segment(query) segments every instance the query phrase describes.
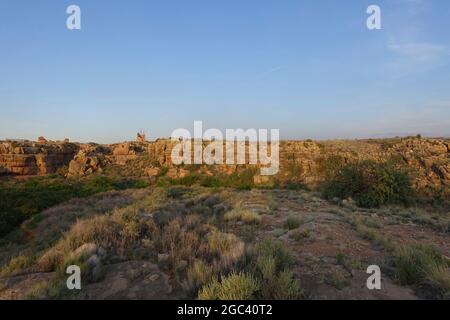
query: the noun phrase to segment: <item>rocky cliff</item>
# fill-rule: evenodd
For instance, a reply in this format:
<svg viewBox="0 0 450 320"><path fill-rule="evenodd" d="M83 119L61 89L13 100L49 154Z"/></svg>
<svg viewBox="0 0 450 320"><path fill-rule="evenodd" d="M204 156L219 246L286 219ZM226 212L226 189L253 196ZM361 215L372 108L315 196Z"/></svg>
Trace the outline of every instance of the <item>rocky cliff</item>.
<svg viewBox="0 0 450 320"><path fill-rule="evenodd" d="M450 139L430 139L406 138L399 139L362 140L317 142L311 141L284 141L280 143L280 171L275 178L281 181L296 181L313 185L323 180L322 167L324 162L334 157L346 162L369 159L384 161L394 158L403 163L410 171L415 189L428 194L444 193L450 195ZM138 168L143 175L156 176L164 166L168 168L168 174L173 177L181 177L187 174L186 169L174 166L171 160L171 152L176 143L166 139L161 139L154 142L128 142L110 145L88 144L79 144L64 142L14 142L10 141L0 142L0 174L33 175L43 175L56 172L60 168L67 167L68 176L80 176L102 171L112 165L124 169L131 166ZM217 172L221 172L230 174L240 169L241 166L204 166L200 172L211 175ZM257 177L254 182L265 183L272 178Z"/></svg>
<svg viewBox="0 0 450 320"><path fill-rule="evenodd" d="M54 142L24 142L6 141L0 143L0 174L5 174L9 173L19 175L43 175L53 173L59 168L67 164L72 160L78 149L78 145L64 142L60 143Z"/></svg>

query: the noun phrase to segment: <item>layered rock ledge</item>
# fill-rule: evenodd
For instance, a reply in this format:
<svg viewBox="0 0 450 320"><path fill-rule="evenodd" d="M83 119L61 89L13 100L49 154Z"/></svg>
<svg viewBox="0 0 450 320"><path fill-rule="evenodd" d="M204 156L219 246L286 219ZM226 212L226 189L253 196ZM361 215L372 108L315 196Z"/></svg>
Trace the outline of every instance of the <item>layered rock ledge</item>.
<svg viewBox="0 0 450 320"><path fill-rule="evenodd" d="M326 159L337 156L347 162L371 159L377 161L384 161L395 158L404 163L411 173L415 189L427 194L442 193L450 194L450 139L439 139L399 138L395 139L324 141L281 141L280 146L280 172L275 177L281 181L293 180L310 184L315 184L323 179L320 171L321 163ZM25 176L44 175L57 172L61 168L65 168L68 176L81 176L99 172L111 166L125 167L131 165L138 166L143 175L156 176L164 166L168 169L168 174L174 177L181 177L187 174L185 169L172 165L171 154L176 142L166 139L161 139L151 142L140 141L107 145L60 142L49 142L40 138L39 142L23 141L0 141L0 174L9 174ZM206 166L201 171L209 175L219 172L231 174L241 166L217 165L219 166ZM255 183L266 183L268 179L256 176Z"/></svg>

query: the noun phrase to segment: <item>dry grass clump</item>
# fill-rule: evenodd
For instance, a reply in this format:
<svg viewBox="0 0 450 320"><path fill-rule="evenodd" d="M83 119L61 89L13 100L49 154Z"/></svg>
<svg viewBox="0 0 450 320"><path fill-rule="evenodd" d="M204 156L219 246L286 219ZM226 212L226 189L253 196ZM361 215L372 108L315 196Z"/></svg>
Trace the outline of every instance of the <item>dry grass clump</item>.
<svg viewBox="0 0 450 320"><path fill-rule="evenodd" d="M218 264L220 269L224 269L228 268L235 263L239 261L245 252L245 245L238 237L233 234L229 234L223 233L217 230L215 230L207 236L208 248L210 254L216 257L215 264Z"/></svg>
<svg viewBox="0 0 450 320"><path fill-rule="evenodd" d="M186 277L182 285L185 290L190 291L190 290L195 291L197 290L206 284L212 281L215 276L214 268L210 265L201 260L196 260L190 267L187 272Z"/></svg>
<svg viewBox="0 0 450 320"><path fill-rule="evenodd" d="M35 261L35 257L33 256L19 255L19 256L12 258L4 267L0 269L0 278L9 276L13 276L18 274L24 270L32 266Z"/></svg>
<svg viewBox="0 0 450 320"><path fill-rule="evenodd" d="M159 229L151 237L154 249L159 255L168 255L168 259L161 265L175 273L180 285L189 292L196 292L198 288L211 281L213 274L217 275L229 272L241 259L245 253L245 244L235 235L222 232L214 223L220 221L214 213L221 204L221 197L208 195L199 195L192 199L176 199L178 206L168 205L162 210L158 210L159 214L172 216L172 218L164 220L158 214L158 219L166 222L157 224ZM176 215L171 214L171 208L178 210ZM206 210L197 210L200 204ZM181 208L181 212L176 208Z"/></svg>
<svg viewBox="0 0 450 320"><path fill-rule="evenodd" d="M207 231L202 229L200 224L193 226L184 225L182 218L178 218L168 223L165 227L163 227L158 238L154 237L156 248L159 253L165 253L169 254L169 264L171 268L175 268L182 260L189 262L193 260L204 251L202 244L205 240L203 239L206 235Z"/></svg>
<svg viewBox="0 0 450 320"><path fill-rule="evenodd" d="M53 271L65 264L73 251L87 243L93 243L109 252L120 255L124 255L138 244L140 240L148 237L158 229L152 220L142 220L136 211L131 208L115 210L111 215L99 216L89 219L81 220L74 224L70 230L65 235L57 244L45 252L37 261L38 268L42 271Z"/></svg>
<svg viewBox="0 0 450 320"><path fill-rule="evenodd" d="M161 254L168 254L168 260L165 266L177 275L177 279L181 287L189 293L196 294L198 289L214 280L217 275L226 274L241 260L245 253L245 245L238 237L232 234L223 233L216 227L208 223L208 217L200 214L193 214L179 217L171 221L166 225L162 227L158 236L153 238L156 251Z"/></svg>
<svg viewBox="0 0 450 320"><path fill-rule="evenodd" d="M449 266L447 266L437 263L429 265L427 279L432 287L436 289L443 299L450 299L450 270Z"/></svg>
<svg viewBox="0 0 450 320"><path fill-rule="evenodd" d="M256 294L260 289L260 285L259 281L249 274L243 273L231 273L230 275L222 278L220 283L216 278L210 283L202 288L199 294L199 300L251 300L255 299Z"/></svg>
<svg viewBox="0 0 450 320"><path fill-rule="evenodd" d="M209 250L212 254L219 255L230 250L238 241L236 236L232 234L226 234L221 232L216 229L215 229L207 235L207 239L208 247Z"/></svg>
<svg viewBox="0 0 450 320"><path fill-rule="evenodd" d="M410 246L397 249L394 255L394 262L397 272L397 276L401 284L406 285L428 285L435 289L438 296L446 298L450 297L450 260L442 255L437 249L427 246Z"/></svg>
<svg viewBox="0 0 450 320"><path fill-rule="evenodd" d="M301 298L302 294L298 283L290 269L293 265L294 259L292 255L281 243L267 239L257 244L251 254L246 265L240 267L247 271L246 273L242 272L238 274L232 271L228 276L224 275L220 278L214 278L200 290L198 297L205 300L225 300L276 299L284 300Z"/></svg>
<svg viewBox="0 0 450 320"><path fill-rule="evenodd" d="M227 221L241 221L245 223L252 224L259 224L262 220L261 216L257 213L246 209L237 208L228 212L224 215L224 219Z"/></svg>

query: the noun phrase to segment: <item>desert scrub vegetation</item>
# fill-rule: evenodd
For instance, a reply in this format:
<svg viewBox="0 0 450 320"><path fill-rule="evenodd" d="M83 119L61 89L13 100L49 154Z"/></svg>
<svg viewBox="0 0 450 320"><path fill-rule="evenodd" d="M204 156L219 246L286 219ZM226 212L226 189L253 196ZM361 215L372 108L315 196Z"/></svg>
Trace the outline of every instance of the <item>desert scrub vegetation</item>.
<svg viewBox="0 0 450 320"><path fill-rule="evenodd" d="M352 198L359 207L376 208L386 204L397 204L406 205L410 204L413 193L409 176L407 172L399 168L393 162L378 163L374 161L368 160L345 165L335 172L334 176L323 184L322 189L323 195L328 199L338 198L343 199Z"/></svg>
<svg viewBox="0 0 450 320"><path fill-rule="evenodd" d="M295 261L294 256L280 243L267 238L257 244L250 252L242 272L238 273L235 270L228 274L223 274L219 277L213 277L211 281L202 287L197 297L202 300L248 300L259 299L268 300L272 299L285 300L291 300L300 299L302 295L298 282L290 270Z"/></svg>
<svg viewBox="0 0 450 320"><path fill-rule="evenodd" d="M19 255L19 256L12 258L7 265L0 269L0 278L17 275L19 273L27 268L31 267L34 263L35 261L35 257L33 256Z"/></svg>
<svg viewBox="0 0 450 320"><path fill-rule="evenodd" d="M387 262L390 262L395 271L395 277L401 285L409 285L417 288L424 287L430 289L432 298L442 298L446 299L450 298L450 259L441 254L439 250L433 246L423 245L411 245L403 246L396 244L380 232L380 226L368 217L352 214L349 221L355 228L358 235L374 244L387 252Z"/></svg>
<svg viewBox="0 0 450 320"><path fill-rule="evenodd" d="M437 231L446 233L450 233L450 216L447 210L439 208L435 209L434 208L430 208L426 210L420 207L402 208L397 208L386 208L381 212L390 219L392 223L413 223L417 225L422 225L430 227Z"/></svg>
<svg viewBox="0 0 450 320"><path fill-rule="evenodd" d="M157 189L132 189L134 190L116 191L111 191L84 198L79 198L73 199L46 210L23 223L20 228L3 238L4 242L0 250L0 268L9 263L11 259L21 256L29 257L34 256L39 257L41 253L55 245L72 227L77 221L89 219L98 216L109 214L115 209L123 208L135 204L139 207L148 210L162 204L166 201L164 194ZM20 268L17 272L21 272Z"/></svg>
<svg viewBox="0 0 450 320"><path fill-rule="evenodd" d="M377 221L372 218L357 214L351 213L344 216L344 217L355 229L357 234L362 238L368 240L373 244L380 248L385 250L392 253L395 249L395 244L388 238L383 235L380 231L381 225Z"/></svg>
<svg viewBox="0 0 450 320"><path fill-rule="evenodd" d="M158 180L157 185L161 187L180 186L199 186L211 188L232 188L240 190L249 190L255 187L254 180L254 176L258 173L258 168L245 168L231 174L225 174L221 172L217 172L211 176L199 173L193 170L199 169L194 167L187 167L192 170L185 177L179 178L171 178L164 175L161 175Z"/></svg>
<svg viewBox="0 0 450 320"><path fill-rule="evenodd" d="M226 213L224 216L225 221L241 221L248 224L259 224L262 220L261 216L257 213L253 211L246 209L240 208L236 208Z"/></svg>
<svg viewBox="0 0 450 320"><path fill-rule="evenodd" d="M295 264L295 257L283 246L281 242L274 241L270 239L266 239L256 245L255 250L254 266L256 273L261 279L261 298L266 300L270 299L281 300L295 300L301 298L302 294L298 283L290 269Z"/></svg>
<svg viewBox="0 0 450 320"><path fill-rule="evenodd" d="M16 228L24 221L39 213L45 209L74 198L83 198L95 194L112 190L122 190L132 188L143 188L147 186L147 182L140 180L133 180L125 179L117 180L104 176L95 176L77 180L65 179L55 176L50 176L25 180L0 182L0 237L2 237Z"/></svg>
<svg viewBox="0 0 450 320"><path fill-rule="evenodd" d="M294 230L298 228L303 224L303 220L301 218L293 216L289 216L286 220L284 224L284 227L289 230Z"/></svg>
<svg viewBox="0 0 450 320"><path fill-rule="evenodd" d="M214 279L207 285L202 288L199 293L199 300L254 300L258 291L260 290L260 285L259 281L249 274L243 273L238 274L233 272L229 275L222 278L220 282L216 279Z"/></svg>
<svg viewBox="0 0 450 320"><path fill-rule="evenodd" d="M292 239L297 242L301 243L305 241L307 239L311 238L311 230L309 229L305 229L303 230L296 230L293 232L289 234L289 238Z"/></svg>
<svg viewBox="0 0 450 320"><path fill-rule="evenodd" d="M428 286L434 290L436 296L445 299L450 299L450 262L449 258L444 256L434 247L419 245L398 248L393 255L393 260L396 270L396 274L399 281L402 285Z"/></svg>
<svg viewBox="0 0 450 320"><path fill-rule="evenodd" d="M157 264L161 270L173 276L176 285L189 295L197 296L199 288L213 281L213 275L228 274L245 258L245 244L234 234L222 232L216 222L223 219L215 219L214 215L223 215L224 210L216 210L222 205L220 197L216 195L205 195L202 190L186 192L185 197L172 198L161 189L157 189L145 198L125 207L114 209L107 213L79 219L70 228L57 242L33 256L17 256L2 268L2 274L7 276L25 269L34 272L55 272L55 277L46 288L39 288L40 293L47 297L56 299L75 298L64 286L65 268L69 265L75 264L81 267L84 286L101 280L105 267L118 261L145 260ZM150 196L152 204L147 200Z"/></svg>
<svg viewBox="0 0 450 320"><path fill-rule="evenodd" d="M332 156L325 157L321 157L316 159L317 170L318 174L324 178L324 179L329 180L333 179L338 173L346 164L346 160L341 156L335 155L330 155Z"/></svg>

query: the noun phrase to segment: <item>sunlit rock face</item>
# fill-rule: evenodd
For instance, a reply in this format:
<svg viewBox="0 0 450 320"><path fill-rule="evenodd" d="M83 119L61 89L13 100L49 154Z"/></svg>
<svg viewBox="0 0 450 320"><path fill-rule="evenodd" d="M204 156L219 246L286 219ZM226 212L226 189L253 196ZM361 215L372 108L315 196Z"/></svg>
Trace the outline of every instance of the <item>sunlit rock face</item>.
<svg viewBox="0 0 450 320"><path fill-rule="evenodd" d="M280 141L280 170L275 177L278 181L296 181L315 186L324 179L320 164L329 157L339 157L345 162L370 159L377 161L384 161L395 158L409 168L415 189L425 194L432 194L450 189L450 139L431 139L406 138L402 139L390 139L339 141ZM171 153L177 142L169 139L161 139L151 142L144 141L128 142L110 145L71 143L67 140L55 142L40 138L38 142L24 141L0 141L0 174L29 175L44 175L54 173L60 168L67 167L67 176L83 176L102 171L110 165L125 169L132 164L144 176L156 176L161 167L168 167L171 177L186 176L186 170L175 166L172 162ZM216 173L234 174L241 166L237 165L222 165L208 166L198 167L199 172L209 175ZM254 182L264 184L270 183L267 178L256 177ZM204 142L203 147L207 146L209 142ZM225 153L228 148L224 145ZM247 165L249 159L247 151Z"/></svg>

